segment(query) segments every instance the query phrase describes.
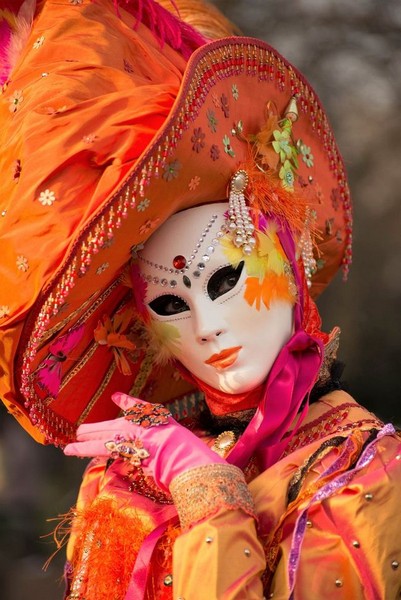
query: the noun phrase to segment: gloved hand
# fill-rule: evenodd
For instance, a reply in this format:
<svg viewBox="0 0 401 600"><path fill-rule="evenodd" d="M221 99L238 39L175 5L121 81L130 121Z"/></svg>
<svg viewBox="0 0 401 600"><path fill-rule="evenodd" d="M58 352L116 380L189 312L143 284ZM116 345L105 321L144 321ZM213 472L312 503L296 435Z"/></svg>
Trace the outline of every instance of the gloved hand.
<svg viewBox="0 0 401 600"><path fill-rule="evenodd" d="M145 474L152 476L159 487L167 492L171 482L175 477L192 468L214 464L227 464L225 460L187 429L176 422L164 407L139 400L123 393L115 393L112 397L113 402L126 412L125 416L108 421L81 425L77 430L77 442L68 444L64 450L64 454L82 457L109 456L115 458L122 458L137 466L141 466Z"/></svg>

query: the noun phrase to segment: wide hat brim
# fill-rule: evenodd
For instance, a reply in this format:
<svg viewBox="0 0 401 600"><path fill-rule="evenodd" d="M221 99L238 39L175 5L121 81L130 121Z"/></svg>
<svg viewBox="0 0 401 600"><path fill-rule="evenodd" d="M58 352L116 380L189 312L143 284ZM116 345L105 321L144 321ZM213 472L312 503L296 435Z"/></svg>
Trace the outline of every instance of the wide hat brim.
<svg viewBox="0 0 401 600"><path fill-rule="evenodd" d="M329 282L349 254L350 204L344 166L325 114L316 95L302 75L271 47L258 39L236 37L209 43L194 53L187 64L179 91L169 115L140 158L121 177L94 212L89 214L84 225L78 229L69 248L58 257L58 265L45 287L38 292L36 301L24 319L22 332L13 357L15 378L11 411L38 441L63 444L74 439L77 425L116 417L119 409L111 402L111 394L116 391L127 392L152 402L170 402L189 392L192 387L180 378L173 367L156 367L144 347L126 353L131 373L125 376L118 367L112 347L95 341L93 332L106 315L111 319L131 304L132 290L127 284L126 270L131 258L131 248L140 245L173 213L206 202L220 201L227 197L227 185L232 174L248 157L249 148L244 138L260 131L265 121L267 102L273 103L281 116L292 96L296 96L300 115L294 126L294 133L310 151L307 162L300 159L296 186L308 188L316 216L318 269L312 278L312 294L316 296ZM57 392L52 396L43 384L43 365L57 370L60 381ZM90 203L83 192L76 199L85 211ZM129 328L134 338L136 323L131 322ZM57 360L57 351L62 352L62 360Z"/></svg>

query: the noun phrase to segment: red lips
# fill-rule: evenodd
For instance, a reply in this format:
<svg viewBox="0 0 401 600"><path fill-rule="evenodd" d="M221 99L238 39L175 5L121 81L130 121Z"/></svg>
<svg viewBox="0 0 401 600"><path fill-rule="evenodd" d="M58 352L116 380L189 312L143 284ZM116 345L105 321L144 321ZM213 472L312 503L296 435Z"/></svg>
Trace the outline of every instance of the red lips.
<svg viewBox="0 0 401 600"><path fill-rule="evenodd" d="M234 364L237 359L242 346L235 347L229 348L222 350L219 354L214 354L206 360L205 359L205 364L210 365L214 367L219 370L223 370L229 367Z"/></svg>

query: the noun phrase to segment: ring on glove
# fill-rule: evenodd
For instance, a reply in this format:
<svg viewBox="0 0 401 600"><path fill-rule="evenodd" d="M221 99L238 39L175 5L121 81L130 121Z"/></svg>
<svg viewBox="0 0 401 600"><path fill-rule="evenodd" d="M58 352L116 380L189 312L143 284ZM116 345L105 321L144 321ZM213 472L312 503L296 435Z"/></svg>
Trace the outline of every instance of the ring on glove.
<svg viewBox="0 0 401 600"><path fill-rule="evenodd" d="M124 411L125 418L135 424L146 428L168 424L168 418L172 416L167 408L160 404L138 403Z"/></svg>
<svg viewBox="0 0 401 600"><path fill-rule="evenodd" d="M127 440L116 435L115 440L105 442L106 449L110 452L111 458L115 459L117 458L121 458L128 461L132 465L136 467L141 467L141 461L150 456L149 452L144 448L141 440L134 438L136 439Z"/></svg>

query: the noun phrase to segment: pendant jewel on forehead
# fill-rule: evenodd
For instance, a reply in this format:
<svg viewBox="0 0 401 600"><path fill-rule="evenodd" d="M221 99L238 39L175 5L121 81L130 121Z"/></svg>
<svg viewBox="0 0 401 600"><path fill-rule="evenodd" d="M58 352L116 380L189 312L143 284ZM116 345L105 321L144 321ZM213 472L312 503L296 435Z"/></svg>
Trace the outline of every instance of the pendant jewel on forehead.
<svg viewBox="0 0 401 600"><path fill-rule="evenodd" d="M218 218L217 214L213 214L205 228L204 228L191 253L188 258L180 254L176 255L173 259L170 267L151 261L142 256L138 251L136 254L136 258L155 269L163 271L168 274L183 275L183 282L186 287L190 288L191 284L188 271L195 260L196 256L202 247L208 234ZM195 263L194 266L193 277L199 278L202 272L205 268L205 264L209 261L211 256L214 252L216 247L219 243L219 239L225 234L219 230L212 239L201 257L201 262ZM144 278L148 283L160 284L164 287L168 285L171 287L176 287L177 283L175 280L168 280L165 278L160 279L151 275L145 275Z"/></svg>
<svg viewBox="0 0 401 600"><path fill-rule="evenodd" d="M255 228L251 217L250 210L246 203L245 195L245 191L248 184L248 175L245 170L240 169L232 177L230 182L229 203L228 217L225 224L222 229L223 232L231 234L234 245L242 250L243 254L250 255L256 244L256 240L254 234Z"/></svg>

